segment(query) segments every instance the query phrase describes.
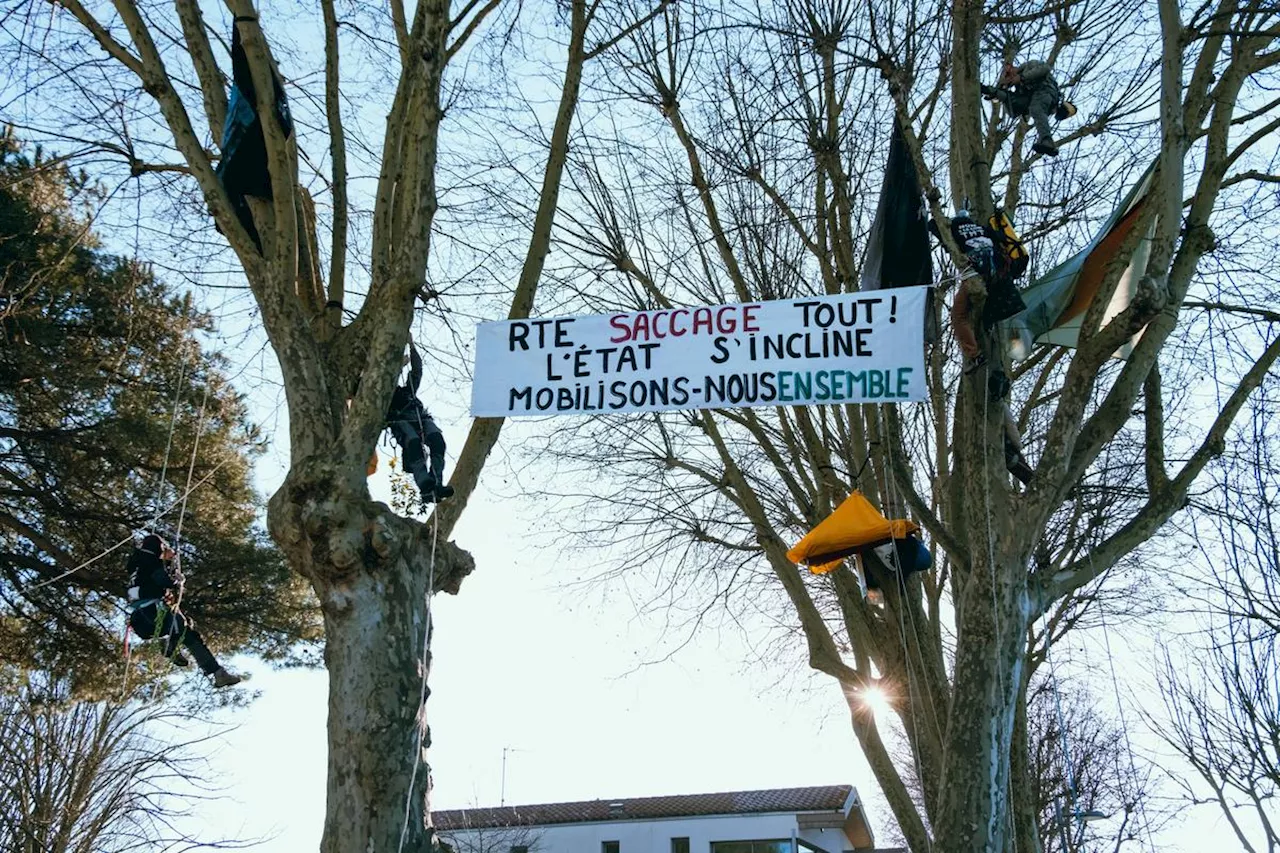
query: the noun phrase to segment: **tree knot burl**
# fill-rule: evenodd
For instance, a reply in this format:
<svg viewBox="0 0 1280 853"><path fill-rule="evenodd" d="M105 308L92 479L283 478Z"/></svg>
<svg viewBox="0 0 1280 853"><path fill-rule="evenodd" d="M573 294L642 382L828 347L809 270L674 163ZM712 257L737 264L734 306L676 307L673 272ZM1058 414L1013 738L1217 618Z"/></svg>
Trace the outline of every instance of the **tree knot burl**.
<svg viewBox="0 0 1280 853"><path fill-rule="evenodd" d="M273 538L305 578L324 586L340 585L356 574L396 573L398 566L406 565L412 573L425 576L433 570L432 589L456 595L464 578L475 569L474 557L451 541L433 541L434 526L396 515L388 506L344 486L329 465L304 463L297 465L268 503L268 528Z"/></svg>

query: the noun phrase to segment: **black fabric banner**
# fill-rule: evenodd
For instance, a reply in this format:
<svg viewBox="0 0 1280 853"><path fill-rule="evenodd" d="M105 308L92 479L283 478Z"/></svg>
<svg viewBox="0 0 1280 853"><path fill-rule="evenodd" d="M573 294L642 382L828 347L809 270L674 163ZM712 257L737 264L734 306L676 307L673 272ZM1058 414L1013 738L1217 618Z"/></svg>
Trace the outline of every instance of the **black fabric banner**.
<svg viewBox="0 0 1280 853"><path fill-rule="evenodd" d="M907 148L901 129L895 119L881 194L869 237L867 253L861 279L861 290L870 290L933 284L933 275L930 239L927 228L928 216L918 175Z"/></svg>

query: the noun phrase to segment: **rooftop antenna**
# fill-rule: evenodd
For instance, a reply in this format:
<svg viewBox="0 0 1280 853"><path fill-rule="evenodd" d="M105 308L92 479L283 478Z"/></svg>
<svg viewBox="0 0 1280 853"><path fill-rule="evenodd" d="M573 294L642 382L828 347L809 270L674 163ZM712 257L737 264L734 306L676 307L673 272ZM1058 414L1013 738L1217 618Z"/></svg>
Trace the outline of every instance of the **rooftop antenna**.
<svg viewBox="0 0 1280 853"><path fill-rule="evenodd" d="M500 806L505 806L505 797L506 779L507 761L508 753L521 752L525 751L508 746L504 746L502 750L502 764L501 783Z"/></svg>

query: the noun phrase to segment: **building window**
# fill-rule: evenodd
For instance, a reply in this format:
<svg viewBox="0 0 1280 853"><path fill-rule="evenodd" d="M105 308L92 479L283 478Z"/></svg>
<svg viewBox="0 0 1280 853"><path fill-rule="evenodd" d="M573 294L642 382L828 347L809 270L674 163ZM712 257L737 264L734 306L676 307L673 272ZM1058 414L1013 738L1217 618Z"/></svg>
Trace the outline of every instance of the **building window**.
<svg viewBox="0 0 1280 853"><path fill-rule="evenodd" d="M790 839L723 841L710 843L711 853L793 853L792 843Z"/></svg>
<svg viewBox="0 0 1280 853"><path fill-rule="evenodd" d="M670 840L670 853L690 853L690 839L687 837L672 837Z"/></svg>
<svg viewBox="0 0 1280 853"><path fill-rule="evenodd" d="M620 853L620 842L616 840L612 840L610 841L603 841L601 845L601 853Z"/></svg>

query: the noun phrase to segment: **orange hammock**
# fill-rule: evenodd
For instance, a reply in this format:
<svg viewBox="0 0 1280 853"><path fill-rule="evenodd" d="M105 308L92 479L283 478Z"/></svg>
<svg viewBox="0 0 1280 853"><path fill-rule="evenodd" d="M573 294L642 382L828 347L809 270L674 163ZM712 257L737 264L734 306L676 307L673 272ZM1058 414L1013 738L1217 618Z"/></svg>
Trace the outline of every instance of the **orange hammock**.
<svg viewBox="0 0 1280 853"><path fill-rule="evenodd" d="M787 556L794 563L808 565L813 573L820 574L831 571L845 558L867 546L890 540L903 538L919 529L918 525L906 519L887 520L860 492L854 491L831 514L808 533L802 540L789 550Z"/></svg>

